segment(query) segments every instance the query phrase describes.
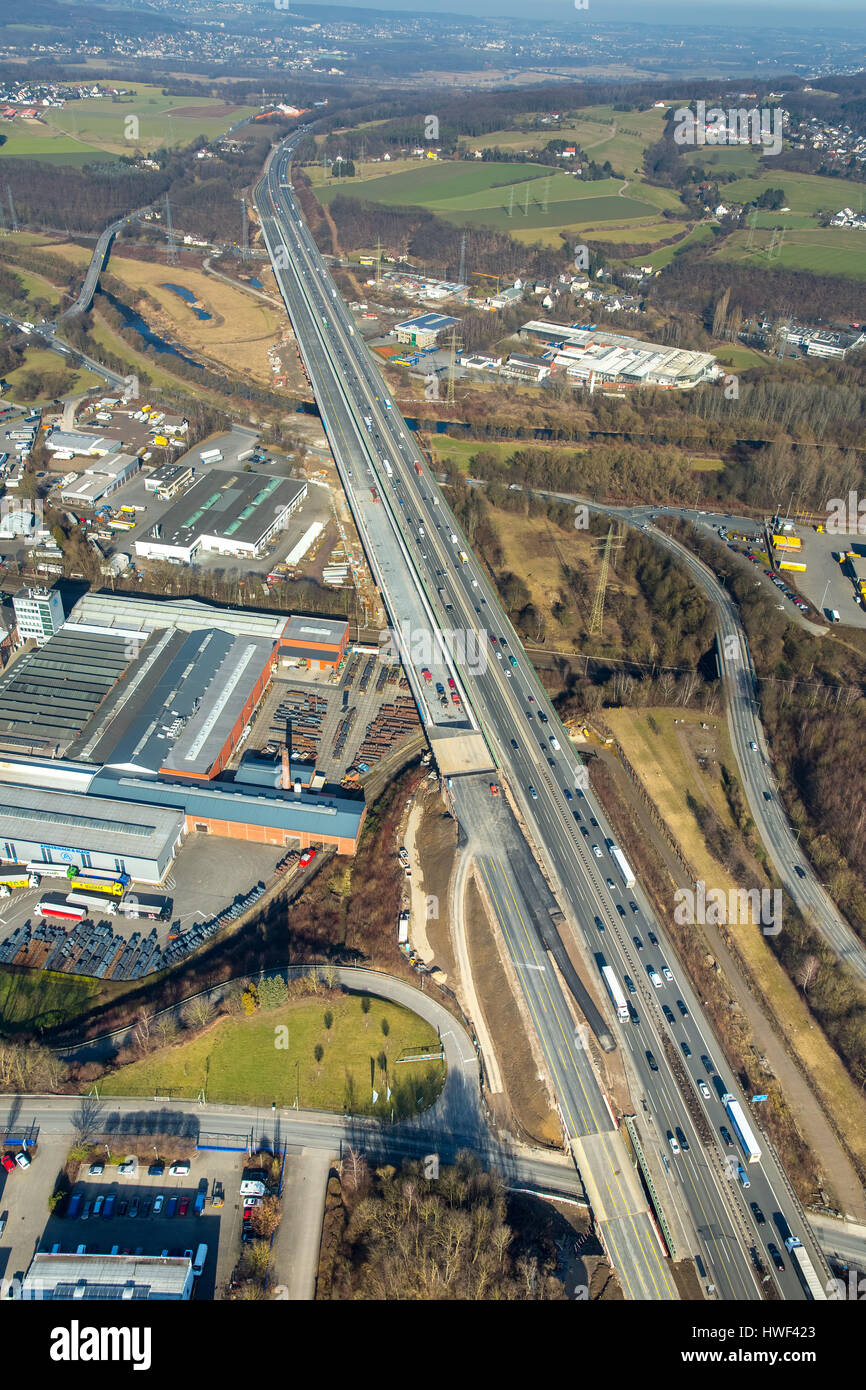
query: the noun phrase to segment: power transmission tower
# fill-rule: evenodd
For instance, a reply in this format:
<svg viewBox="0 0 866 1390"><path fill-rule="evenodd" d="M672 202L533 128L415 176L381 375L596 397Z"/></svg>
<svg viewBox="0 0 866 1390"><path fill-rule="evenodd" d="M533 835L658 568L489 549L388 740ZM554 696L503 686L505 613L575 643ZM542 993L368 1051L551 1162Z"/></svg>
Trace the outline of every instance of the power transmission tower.
<svg viewBox="0 0 866 1390"><path fill-rule="evenodd" d="M377 237L376 260L376 283L378 287L381 282L381 241L379 237Z"/></svg>
<svg viewBox="0 0 866 1390"><path fill-rule="evenodd" d="M0 203L0 235L5 236L7 232L5 213L2 203Z"/></svg>
<svg viewBox="0 0 866 1390"><path fill-rule="evenodd" d="M13 232L18 232L19 228L12 195L11 186L7 184L7 190L11 221L11 227Z"/></svg>
<svg viewBox="0 0 866 1390"><path fill-rule="evenodd" d="M772 259L776 244L777 234L777 229L774 228L772 233L771 240L768 246L765 254L768 261Z"/></svg>
<svg viewBox="0 0 866 1390"><path fill-rule="evenodd" d="M524 211L524 215L528 217L529 189L529 183L528 180L525 188Z"/></svg>
<svg viewBox="0 0 866 1390"><path fill-rule="evenodd" d="M542 199L542 211L546 214L548 211L550 183L551 181L550 176L546 176L544 180Z"/></svg>
<svg viewBox="0 0 866 1390"><path fill-rule="evenodd" d="M466 271L465 262L466 232L464 231L461 236L459 265L458 278L458 283L461 284L465 283L465 275Z"/></svg>
<svg viewBox="0 0 866 1390"><path fill-rule="evenodd" d="M611 523L603 548L600 573L593 604L588 631L589 637L602 636L605 598L609 572L611 555L615 548L620 548L623 542L614 525Z"/></svg>
<svg viewBox="0 0 866 1390"><path fill-rule="evenodd" d="M241 240L241 256L244 263L249 259L248 225L247 206L245 197L241 197L241 204L242 229Z"/></svg>
<svg viewBox="0 0 866 1390"><path fill-rule="evenodd" d="M748 251L752 248L754 238L754 234L757 218L757 210L755 207L750 214L748 220L749 230L745 250Z"/></svg>
<svg viewBox="0 0 866 1390"><path fill-rule="evenodd" d="M167 192L165 196L166 218L167 252L167 263L171 265L177 264L177 250L174 238L169 197Z"/></svg>
<svg viewBox="0 0 866 1390"><path fill-rule="evenodd" d="M513 217L514 197L515 190L513 184L509 191L509 201L508 214L509 218Z"/></svg>
<svg viewBox="0 0 866 1390"><path fill-rule="evenodd" d="M449 344L449 351L446 402L449 405L454 405L455 401L455 392L456 360L458 348L457 345L456 330L452 329Z"/></svg>

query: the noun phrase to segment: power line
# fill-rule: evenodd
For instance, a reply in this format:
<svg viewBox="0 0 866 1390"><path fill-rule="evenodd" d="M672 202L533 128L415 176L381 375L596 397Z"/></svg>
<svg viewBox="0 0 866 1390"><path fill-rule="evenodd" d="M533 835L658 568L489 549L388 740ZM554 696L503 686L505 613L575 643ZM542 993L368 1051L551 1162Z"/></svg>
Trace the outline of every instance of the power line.
<svg viewBox="0 0 866 1390"><path fill-rule="evenodd" d="M177 250L174 238L169 197L167 192L165 196L166 218L167 250L167 263L173 265L177 264Z"/></svg>

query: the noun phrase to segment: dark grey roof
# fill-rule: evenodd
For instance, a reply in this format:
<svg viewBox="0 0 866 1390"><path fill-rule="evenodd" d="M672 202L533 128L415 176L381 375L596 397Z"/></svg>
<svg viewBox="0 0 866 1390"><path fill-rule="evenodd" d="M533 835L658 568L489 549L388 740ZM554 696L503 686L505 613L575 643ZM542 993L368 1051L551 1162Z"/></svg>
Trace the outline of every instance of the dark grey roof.
<svg viewBox="0 0 866 1390"><path fill-rule="evenodd" d="M200 536L211 535L249 545L255 545L274 522L276 513L290 506L306 488L306 482L276 477L265 477L254 472L210 470L160 517L158 536L153 526L142 539L147 542L182 547L192 546Z"/></svg>
<svg viewBox="0 0 866 1390"><path fill-rule="evenodd" d="M211 627L190 633L175 629L153 633L142 651L139 662L117 694L106 714L114 714L95 743L83 741L77 752L99 763L135 770L156 772L166 766L188 775L206 775L221 751L265 667L274 645L269 640L247 635L236 636Z"/></svg>
<svg viewBox="0 0 866 1390"><path fill-rule="evenodd" d="M0 740L31 746L56 743L64 751L82 730L122 675L133 655L125 638L118 635L83 633L64 627L40 649L19 658L0 678Z"/></svg>

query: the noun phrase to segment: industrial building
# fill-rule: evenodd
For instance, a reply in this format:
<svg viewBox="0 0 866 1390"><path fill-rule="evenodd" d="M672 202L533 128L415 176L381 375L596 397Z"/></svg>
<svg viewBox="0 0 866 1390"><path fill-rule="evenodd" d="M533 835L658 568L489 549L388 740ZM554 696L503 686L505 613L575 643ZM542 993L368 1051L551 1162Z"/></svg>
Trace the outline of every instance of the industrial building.
<svg viewBox="0 0 866 1390"><path fill-rule="evenodd" d="M342 853L354 853L364 816L363 799L324 785L312 766L245 758L227 779L226 766L243 741L278 660L332 669L345 656L349 633L347 620L221 610L199 600L160 601L125 595L88 594L74 606L68 620L37 650L23 655L0 678L0 854L9 861L62 863L127 872L137 883L162 883L185 836L195 832L299 850L329 844Z"/></svg>
<svg viewBox="0 0 866 1390"><path fill-rule="evenodd" d="M91 465L73 481L62 486L60 495L63 502L75 506L93 506L128 482L140 470L141 464L137 456L121 453L111 453Z"/></svg>
<svg viewBox="0 0 866 1390"><path fill-rule="evenodd" d="M440 336L458 325L459 319L432 312L415 316L394 326L392 331L398 342L408 344L421 349L426 349L436 346Z"/></svg>
<svg viewBox="0 0 866 1390"><path fill-rule="evenodd" d="M121 447L121 439L108 438L101 434L82 431L66 431L55 427L44 436L45 447L51 451L91 457L101 457L118 451Z"/></svg>
<svg viewBox="0 0 866 1390"><path fill-rule="evenodd" d="M347 649L349 634L348 622L343 619L313 618L292 616L286 625L280 641L280 659L284 664L289 661L307 661L313 670L337 667Z"/></svg>
<svg viewBox="0 0 866 1390"><path fill-rule="evenodd" d="M20 1298L27 1301L104 1301L108 1300L153 1301L185 1301L191 1298L194 1280L192 1262L188 1257L176 1256L36 1253L22 1282Z"/></svg>
<svg viewBox="0 0 866 1390"><path fill-rule="evenodd" d="M258 556L277 532L285 529L291 516L307 497L306 481L273 477L264 479L260 474L214 469L198 480L144 536L134 542L136 553L141 558L166 560L175 563L191 563L200 552L249 557Z"/></svg>
<svg viewBox="0 0 866 1390"><path fill-rule="evenodd" d="M187 464L166 463L154 469L146 478L144 484L146 491L155 493L159 501L170 501L178 494L190 486L194 479L194 468Z"/></svg>
<svg viewBox="0 0 866 1390"><path fill-rule="evenodd" d="M720 371L713 354L679 349L650 343L621 334L598 331L594 326L563 325L545 321L529 321L519 330L522 339L547 345L551 365L564 369L568 377L578 383L621 383L634 386L647 385L679 389L689 389L718 375Z"/></svg>
<svg viewBox="0 0 866 1390"><path fill-rule="evenodd" d="M64 621L64 612L61 594L58 590L49 590L42 588L23 588L13 596L13 606L18 630L22 642L32 639L41 647L59 630Z"/></svg>
<svg viewBox="0 0 866 1390"><path fill-rule="evenodd" d="M184 835L185 819L182 809L154 804L138 804L109 796L99 797L60 789L56 786L46 789L4 783L3 804L0 814L0 844L4 858L14 862L72 863L81 867L126 872L137 882L158 883L166 876ZM26 765L21 765L22 774L26 774Z"/></svg>

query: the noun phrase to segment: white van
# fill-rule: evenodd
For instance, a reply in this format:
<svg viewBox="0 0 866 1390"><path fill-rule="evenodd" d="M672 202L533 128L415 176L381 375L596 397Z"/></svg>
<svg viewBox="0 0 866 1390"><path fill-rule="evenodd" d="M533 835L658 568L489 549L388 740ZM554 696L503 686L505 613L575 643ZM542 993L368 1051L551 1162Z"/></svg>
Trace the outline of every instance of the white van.
<svg viewBox="0 0 866 1390"><path fill-rule="evenodd" d="M551 735L549 740L550 744L555 751L560 751L560 747L559 743L557 739L554 735Z"/></svg>
<svg viewBox="0 0 866 1390"><path fill-rule="evenodd" d="M207 1258L208 1250L207 1244L200 1244L197 1248L192 1269L193 1274L196 1278L200 1277L203 1273Z"/></svg>

